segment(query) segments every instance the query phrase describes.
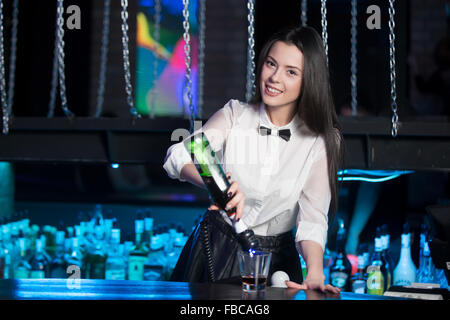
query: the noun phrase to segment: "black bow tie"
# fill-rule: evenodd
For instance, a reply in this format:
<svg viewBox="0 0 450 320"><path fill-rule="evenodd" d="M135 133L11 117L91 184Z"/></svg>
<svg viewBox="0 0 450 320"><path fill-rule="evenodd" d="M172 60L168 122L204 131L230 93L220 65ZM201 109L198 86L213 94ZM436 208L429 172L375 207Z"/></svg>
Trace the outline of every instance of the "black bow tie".
<svg viewBox="0 0 450 320"><path fill-rule="evenodd" d="M278 136L285 140L285 141L289 141L291 134L290 129L281 129L283 130L278 130ZM271 133L271 129L263 126L260 126L259 129L261 135L270 135Z"/></svg>

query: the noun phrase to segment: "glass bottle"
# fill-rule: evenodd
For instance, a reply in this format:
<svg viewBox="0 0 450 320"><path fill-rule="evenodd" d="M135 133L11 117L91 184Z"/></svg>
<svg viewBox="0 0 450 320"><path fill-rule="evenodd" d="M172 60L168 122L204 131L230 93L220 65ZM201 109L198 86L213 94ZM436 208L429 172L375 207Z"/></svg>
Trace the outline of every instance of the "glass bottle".
<svg viewBox="0 0 450 320"><path fill-rule="evenodd" d="M15 279L25 279L29 278L30 274L30 270L31 268L27 260L26 253L27 248L26 247L26 243L25 238L21 235L19 235L18 242L18 246L19 254L15 262L13 273Z"/></svg>
<svg viewBox="0 0 450 320"><path fill-rule="evenodd" d="M133 249L129 252L128 265L128 280L144 280L144 264L146 261L149 253L148 249L145 245L143 240L144 222L141 216L135 221L135 244Z"/></svg>
<svg viewBox="0 0 450 320"><path fill-rule="evenodd" d="M357 272L353 275L351 279L352 285L352 292L355 293L362 294L366 293L367 275L366 270L368 262L367 251L367 245L363 243L359 245L358 254L357 259L358 257L358 268Z"/></svg>
<svg viewBox="0 0 450 320"><path fill-rule="evenodd" d="M396 286L406 286L410 285L415 282L416 272L416 268L412 259L411 254L411 235L408 228L407 224L405 224L403 233L401 236L401 251L399 260L397 265L394 271L394 275L393 284Z"/></svg>
<svg viewBox="0 0 450 320"><path fill-rule="evenodd" d="M44 244L41 238L37 238L35 245L35 252L29 261L31 267L30 272L30 278L35 279L43 279L48 277L49 273L49 263L47 258L44 253Z"/></svg>
<svg viewBox="0 0 450 320"><path fill-rule="evenodd" d="M337 251L335 256L333 262L330 267L330 284L344 291L351 291L351 271L352 267L350 262L347 257L345 250L346 229L344 227L343 221L341 220L338 232L337 231L336 249Z"/></svg>
<svg viewBox="0 0 450 320"><path fill-rule="evenodd" d="M381 244L382 248L381 254L384 266L386 270L386 273L384 274L385 278L384 288L384 292L388 290L392 284L393 273L394 267L394 262L393 262L389 252L389 247L390 237L387 231L387 225L383 225L378 231L379 231L379 236L381 240Z"/></svg>
<svg viewBox="0 0 450 320"><path fill-rule="evenodd" d="M67 269L67 263L65 259L65 232L61 230L56 232L56 246L55 255L52 260L50 264L50 271L49 278L58 278L63 279L67 277L66 271Z"/></svg>
<svg viewBox="0 0 450 320"><path fill-rule="evenodd" d="M169 255L166 255L164 241L163 237L159 234L155 234L151 239L150 247L150 251L147 259L144 265L144 280L152 281L165 280L166 266L168 261L166 260L170 259L172 253L169 253Z"/></svg>
<svg viewBox="0 0 450 320"><path fill-rule="evenodd" d="M151 216L151 210L148 208L147 207L144 211L145 216L144 217L144 240L148 245L150 248L151 240L151 239L153 235L153 226L154 220Z"/></svg>
<svg viewBox="0 0 450 320"><path fill-rule="evenodd" d="M236 233L240 235L241 245L245 251L258 246L257 241L254 237L253 231L248 228L242 219L235 221L234 217L236 213L236 208L232 208L228 210L224 209L231 198L227 194L228 190L231 185L224 172L206 136L202 131L189 138L184 141L184 145L189 154L207 189L211 202L217 204L222 211L228 216L233 224Z"/></svg>
<svg viewBox="0 0 450 320"><path fill-rule="evenodd" d="M100 224L100 221L97 221L94 230L95 231L93 240L90 244L85 255L85 259L86 279L104 279L105 275L106 261L107 257L104 251L103 241L104 239L104 232L103 225Z"/></svg>
<svg viewBox="0 0 450 320"><path fill-rule="evenodd" d="M115 228L111 230L111 246L106 260L105 275L106 280L126 280L126 269L127 267L125 258L123 255L123 244L121 247L120 240L120 229Z"/></svg>
<svg viewBox="0 0 450 320"><path fill-rule="evenodd" d="M83 256L81 251L79 247L79 240L77 237L73 237L71 243L71 247L69 251L69 254L66 255L66 260L68 267L73 265L78 267L81 271L82 270L83 264Z"/></svg>
<svg viewBox="0 0 450 320"><path fill-rule="evenodd" d="M367 269L367 293L377 295L383 295L384 291L386 270L383 263L382 254L382 247L381 238L377 237L375 239L375 244L374 251L372 255L371 260Z"/></svg>
<svg viewBox="0 0 450 320"><path fill-rule="evenodd" d="M423 250L423 260L422 264L417 272L416 281L420 283L436 283L436 281L435 276L436 272L430 253L429 245L428 241L425 240Z"/></svg>

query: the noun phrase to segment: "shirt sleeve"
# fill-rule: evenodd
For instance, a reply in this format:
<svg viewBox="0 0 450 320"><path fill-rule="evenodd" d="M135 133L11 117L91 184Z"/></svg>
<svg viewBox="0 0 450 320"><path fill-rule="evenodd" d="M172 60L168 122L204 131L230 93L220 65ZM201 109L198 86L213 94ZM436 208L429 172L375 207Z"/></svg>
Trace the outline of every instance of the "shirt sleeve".
<svg viewBox="0 0 450 320"><path fill-rule="evenodd" d="M181 141L170 146L167 152L164 162L163 167L170 178L179 180L183 182L187 180L182 179L180 175L181 171L185 164L192 163L191 157L184 146L184 141L191 138L195 134L203 131L208 139L213 150L217 152L222 149L229 132L232 127L235 120L240 114L242 107L239 101L235 100L230 100L224 107L215 112L201 128L196 130Z"/></svg>
<svg viewBox="0 0 450 320"><path fill-rule="evenodd" d="M298 201L299 207L299 211L297 217L297 222L296 243L305 240L311 240L317 242L324 251L327 236L328 224L328 212L331 200L331 192L329 184L328 165L325 144L323 138L319 136L318 141L318 145L314 154L314 158L309 175L306 181Z"/></svg>

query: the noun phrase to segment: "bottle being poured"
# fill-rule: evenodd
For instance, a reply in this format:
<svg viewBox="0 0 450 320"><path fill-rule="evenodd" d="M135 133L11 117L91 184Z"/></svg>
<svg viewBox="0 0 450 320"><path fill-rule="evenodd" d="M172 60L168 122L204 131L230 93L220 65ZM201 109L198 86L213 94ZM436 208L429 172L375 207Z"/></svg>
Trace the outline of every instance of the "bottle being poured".
<svg viewBox="0 0 450 320"><path fill-rule="evenodd" d="M242 219L235 221L236 207L226 210L225 208L228 201L232 198L228 197L227 192L231 185L226 176L223 169L218 160L207 138L202 131L185 140L184 145L188 152L207 189L210 200L217 205L220 209L226 213L236 231L238 240L243 250L247 251L258 247L258 242L252 230L248 228Z"/></svg>

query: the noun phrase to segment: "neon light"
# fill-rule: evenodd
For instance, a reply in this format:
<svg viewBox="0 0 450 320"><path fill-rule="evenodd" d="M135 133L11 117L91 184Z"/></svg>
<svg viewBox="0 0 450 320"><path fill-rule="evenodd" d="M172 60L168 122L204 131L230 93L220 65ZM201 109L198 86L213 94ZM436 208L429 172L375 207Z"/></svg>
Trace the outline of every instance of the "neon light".
<svg viewBox="0 0 450 320"><path fill-rule="evenodd" d="M347 169L338 171L338 176L343 176L338 178L339 181L361 181L377 183L378 182L382 182L394 179L402 175L407 174L414 173L414 171L408 170L370 170L350 169Z"/></svg>

